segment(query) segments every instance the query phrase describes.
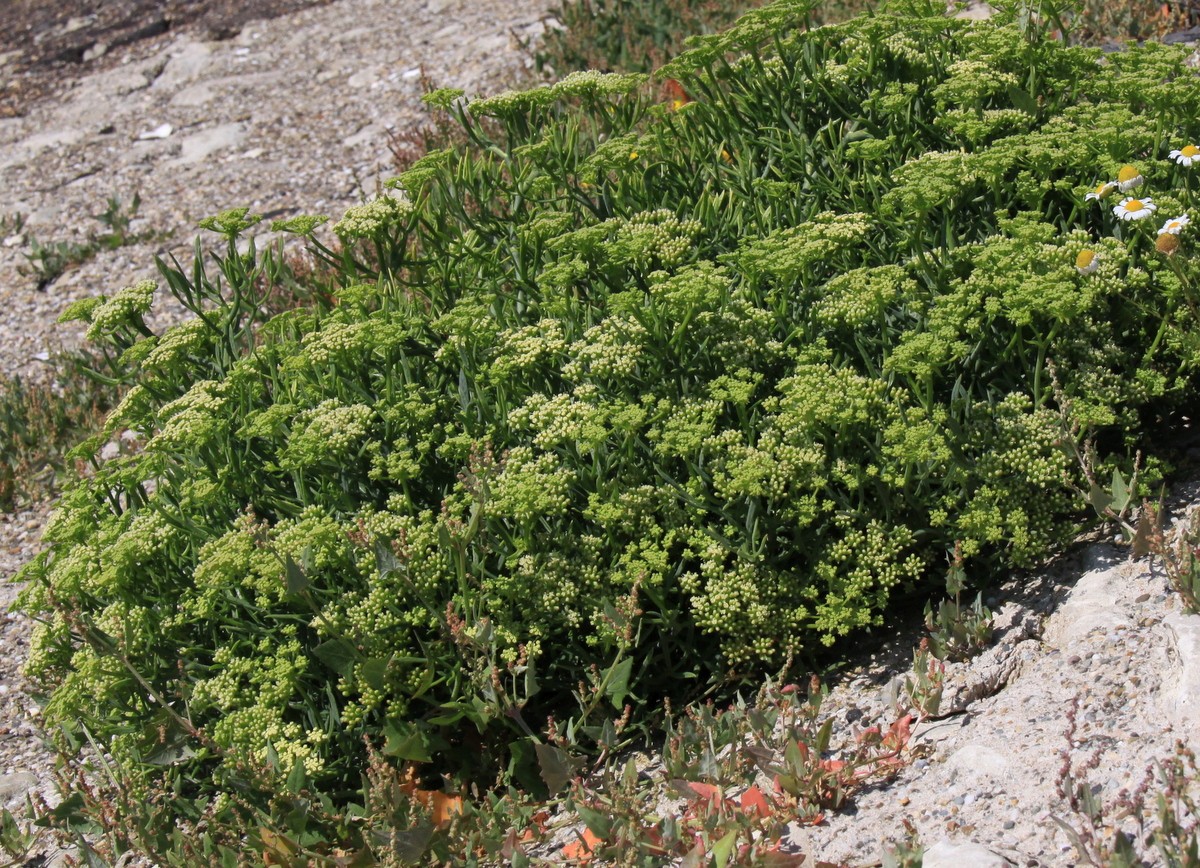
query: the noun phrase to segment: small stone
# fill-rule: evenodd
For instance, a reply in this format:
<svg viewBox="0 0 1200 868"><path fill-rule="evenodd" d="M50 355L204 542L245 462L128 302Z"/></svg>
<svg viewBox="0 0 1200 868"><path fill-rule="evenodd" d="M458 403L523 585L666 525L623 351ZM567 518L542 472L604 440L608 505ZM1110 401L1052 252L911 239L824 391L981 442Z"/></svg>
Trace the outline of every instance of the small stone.
<svg viewBox="0 0 1200 868"><path fill-rule="evenodd" d="M1144 603L1150 599L1150 593L1143 593L1135 598L1135 603Z"/></svg>
<svg viewBox="0 0 1200 868"><path fill-rule="evenodd" d="M142 141L165 139L171 135L174 129L172 125L168 123L164 123L150 130L144 131L137 136L137 140Z"/></svg>
<svg viewBox="0 0 1200 868"><path fill-rule="evenodd" d="M99 58L106 54L109 49L109 45L99 40L83 52L82 59L85 63Z"/></svg>

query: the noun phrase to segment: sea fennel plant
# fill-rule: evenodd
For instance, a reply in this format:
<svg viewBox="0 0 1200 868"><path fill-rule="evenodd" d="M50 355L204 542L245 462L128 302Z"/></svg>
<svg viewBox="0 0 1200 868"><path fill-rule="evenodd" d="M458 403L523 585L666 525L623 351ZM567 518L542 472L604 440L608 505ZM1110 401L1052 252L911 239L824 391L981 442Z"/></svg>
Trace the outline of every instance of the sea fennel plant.
<svg viewBox="0 0 1200 868"><path fill-rule="evenodd" d="M1132 164L1163 213L1184 217L1194 208L1191 166L1167 156L1200 136L1200 88L1181 51L1152 45L1113 55L1068 46L1014 15L979 24L945 18L940 3L907 3L848 23L807 30L808 4L792 0L751 12L727 33L702 39L659 72L678 81L690 98L663 104L644 76L576 73L551 86L470 101L450 90L428 96L461 123L469 144L424 156L380 198L352 209L323 236L316 217L276 225L301 236L340 280L329 301L255 325L258 300L292 276L278 251L239 248L254 219L238 209L203 224L227 239L211 267L160 263L162 284L195 312L197 320L153 336L140 319L150 296L142 284L72 309L107 350L113 377L131 385L103 436L130 429L145 441L140 452L100 462L101 435L78 450L92 466L64 496L41 556L25 569L22 606L41 619L28 668L50 694L46 715L74 746L86 735L112 753L124 787L194 823L287 829L299 841L365 841L361 790L367 742L395 761L420 763L455 787L499 781L556 790L580 767L562 743L610 752L653 725L659 699L741 681L877 624L895 595L938 584L950 552L973 576L1042 559L1083 521L1076 456L1086 438L1101 465L1126 466L1155 424L1195 397L1197 314L1188 222L1166 246L1128 202L1098 196ZM1152 484L1162 465L1150 460L1139 478Z"/></svg>

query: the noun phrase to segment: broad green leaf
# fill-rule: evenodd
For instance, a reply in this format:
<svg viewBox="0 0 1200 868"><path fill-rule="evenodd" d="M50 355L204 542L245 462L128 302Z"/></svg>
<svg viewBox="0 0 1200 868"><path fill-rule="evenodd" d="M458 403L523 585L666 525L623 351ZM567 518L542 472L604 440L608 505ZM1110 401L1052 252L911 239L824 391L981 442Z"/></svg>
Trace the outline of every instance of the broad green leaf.
<svg viewBox="0 0 1200 868"><path fill-rule="evenodd" d="M737 837L737 830L728 833L715 844L712 849L712 856L717 868L724 868L728 864L733 852Z"/></svg>
<svg viewBox="0 0 1200 868"><path fill-rule="evenodd" d="M573 778L579 769L579 760L572 757L560 748L548 744L536 743L534 747L539 762L541 777L546 784L551 796L558 795Z"/></svg>
<svg viewBox="0 0 1200 868"><path fill-rule="evenodd" d="M335 637L314 647L312 652L318 659L343 678L349 678L353 673L353 668L361 656L353 644L345 639Z"/></svg>
<svg viewBox="0 0 1200 868"><path fill-rule="evenodd" d="M360 677L371 688L378 691L383 690L386 684L386 673L391 659L379 658L373 658L363 662L359 668Z"/></svg>
<svg viewBox="0 0 1200 868"><path fill-rule="evenodd" d="M610 835L614 821L613 817L609 814L578 803L575 806L580 818L592 833L602 840L606 840Z"/></svg>
<svg viewBox="0 0 1200 868"><path fill-rule="evenodd" d="M612 702L614 708L619 711L623 709L625 699L629 692L628 686L633 660L630 656L613 665L607 675L607 683L605 689L606 694Z"/></svg>
<svg viewBox="0 0 1200 868"><path fill-rule="evenodd" d="M1093 483L1089 490L1088 501L1099 516L1105 516L1106 511L1113 503L1113 497L1099 485Z"/></svg>
<svg viewBox="0 0 1200 868"><path fill-rule="evenodd" d="M1008 89L1008 95L1014 106L1019 110L1027 114L1034 116L1038 115L1038 106L1036 100L1026 91L1014 85L1009 85Z"/></svg>
<svg viewBox="0 0 1200 868"><path fill-rule="evenodd" d="M422 733L415 727L397 724L389 724L384 727L386 742L382 750L385 755L395 757L401 760L413 762L432 762L432 757Z"/></svg>
<svg viewBox="0 0 1200 868"><path fill-rule="evenodd" d="M286 577L287 593L291 595L299 594L306 590L310 585L310 581L301 565L294 560L289 553L286 558L285 565L285 573Z"/></svg>
<svg viewBox="0 0 1200 868"><path fill-rule="evenodd" d="M1114 510L1119 514L1123 513L1130 501L1132 494L1125 480L1119 470L1114 467L1112 481L1112 505Z"/></svg>
<svg viewBox="0 0 1200 868"><path fill-rule="evenodd" d="M197 752L182 741L176 741L159 747L156 751L142 758L144 762L151 765L164 766L179 764L195 756Z"/></svg>

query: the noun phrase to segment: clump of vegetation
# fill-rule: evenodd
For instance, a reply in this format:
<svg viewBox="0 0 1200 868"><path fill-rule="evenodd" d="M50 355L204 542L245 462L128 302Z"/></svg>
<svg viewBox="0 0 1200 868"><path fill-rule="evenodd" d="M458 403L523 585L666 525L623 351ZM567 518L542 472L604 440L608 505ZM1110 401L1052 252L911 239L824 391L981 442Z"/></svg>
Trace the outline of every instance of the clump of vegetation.
<svg viewBox="0 0 1200 868"><path fill-rule="evenodd" d="M101 429L106 414L116 403L117 389L89 377L85 372L91 360L85 354L67 353L52 361L58 375L51 381L27 382L17 377L0 384L0 510L8 511L53 495L71 464L69 453L80 438Z"/></svg>
<svg viewBox="0 0 1200 868"><path fill-rule="evenodd" d="M131 225L141 205L140 195L136 191L127 208L116 195L108 200L106 209L93 217L104 227L103 231L90 233L85 242L61 241L44 244L35 237L29 237L29 252L24 254L27 264L25 273L37 278L37 288L42 291L69 269L86 262L102 250L112 250L150 238L152 233L131 233ZM0 222L0 234L20 234L24 226L24 219L18 218L8 233Z"/></svg>
<svg viewBox="0 0 1200 868"><path fill-rule="evenodd" d="M935 614L931 600L926 605L924 614L925 628L929 634L928 649L937 660L954 662L966 660L985 649L992 640L992 613L983 603L981 590L971 605L964 606L960 597L967 584L961 549L955 548L946 579L946 589L951 598L941 601Z"/></svg>
<svg viewBox="0 0 1200 868"><path fill-rule="evenodd" d="M1122 788L1107 804L1099 792L1100 788L1090 783L1089 774L1100 763L1099 749L1080 761L1072 757L1077 725L1078 703L1076 698L1067 715L1066 747L1060 752L1062 759L1056 792L1069 813L1052 817L1073 846L1080 865L1131 868L1145 864L1139 853L1156 855L1156 864L1178 868L1196 865L1200 855L1200 831L1194 785L1200 778L1200 772L1194 752L1182 742L1177 743L1174 755L1150 767L1140 783L1132 789Z"/></svg>
<svg viewBox="0 0 1200 868"><path fill-rule="evenodd" d="M535 53L535 63L540 70L561 77L572 71L591 69L629 73L650 73L683 50L686 37L717 32L729 26L743 13L761 4L763 0L703 0L697 3L686 0L563 0L555 15L555 26L549 27ZM860 2L856 12L864 7Z"/></svg>
<svg viewBox="0 0 1200 868"><path fill-rule="evenodd" d="M397 192L351 208L331 226L341 244L320 241L317 216L277 225L304 238L323 265L312 305L257 321L273 290L302 282L285 256L244 240L256 217L237 208L202 223L225 242L213 260L159 262L162 287L146 282L71 307L128 393L80 451L92 466L65 494L42 555L25 569L24 609L43 619L29 660L69 756L91 742L111 757L109 790L71 808L102 819L121 845L157 852L187 846L216 862L249 853L330 861L380 846L419 855L474 793L563 793L582 769L659 732L662 701L730 689L880 622L898 596L930 590L947 558L976 577L1037 561L1078 531L1092 467L1128 473L1154 422L1194 403L1200 348L1191 220L1200 94L1182 51L1151 45L1109 57L1049 37L1060 19L1023 9L979 25L945 18L942 3L905 2L845 23L813 29L810 3L793 0L750 12L727 32L703 38L661 70L688 98L661 101L641 74L576 73L553 85L464 103L456 91L428 96L462 126L465 144L424 155L391 184ZM887 771L905 740L902 727L864 737L861 767L799 740L769 765L786 797L834 808L862 770ZM705 851L757 853L724 797L690 787ZM196 318L156 335L143 316L163 287ZM145 447L103 462L99 450L126 429ZM519 843L489 825L478 846L513 852ZM434 810L421 841L405 811ZM1164 467L1148 458L1138 485L1156 484ZM378 836L376 823L388 804L398 812ZM929 704L938 674L926 658ZM946 642L977 642L974 626Z"/></svg>

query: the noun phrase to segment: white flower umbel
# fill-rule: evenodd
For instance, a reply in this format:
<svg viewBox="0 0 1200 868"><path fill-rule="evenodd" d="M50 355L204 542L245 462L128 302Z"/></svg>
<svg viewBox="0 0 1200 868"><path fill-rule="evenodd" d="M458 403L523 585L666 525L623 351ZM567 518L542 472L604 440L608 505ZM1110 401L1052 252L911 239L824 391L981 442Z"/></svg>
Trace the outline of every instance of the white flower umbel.
<svg viewBox="0 0 1200 868"><path fill-rule="evenodd" d="M1143 219L1150 216L1156 211L1158 206L1154 204L1149 197L1140 199L1128 197L1112 209L1114 214L1120 219L1126 221Z"/></svg>
<svg viewBox="0 0 1200 868"><path fill-rule="evenodd" d="M1187 167L1191 167L1195 162L1200 161L1200 148L1193 144L1189 144L1180 149L1172 150L1169 154L1169 158L1174 160L1180 165Z"/></svg>
<svg viewBox="0 0 1200 868"><path fill-rule="evenodd" d="M1085 249L1078 254L1075 263L1075 267L1079 273L1085 275L1093 273L1098 269L1100 262L1100 256L1090 249Z"/></svg>
<svg viewBox="0 0 1200 868"><path fill-rule="evenodd" d="M1133 165L1125 165L1120 169L1117 179L1117 184L1122 192L1128 192L1140 186L1144 180L1142 174Z"/></svg>
<svg viewBox="0 0 1200 868"><path fill-rule="evenodd" d="M1109 181L1100 183L1093 191L1088 192L1085 196L1085 200L1101 200L1105 198L1114 190L1118 188L1118 183L1113 181Z"/></svg>
<svg viewBox="0 0 1200 868"><path fill-rule="evenodd" d="M1190 218L1186 215L1180 215L1166 221L1158 231L1158 235L1170 234L1173 235L1179 235L1184 227L1190 225Z"/></svg>

